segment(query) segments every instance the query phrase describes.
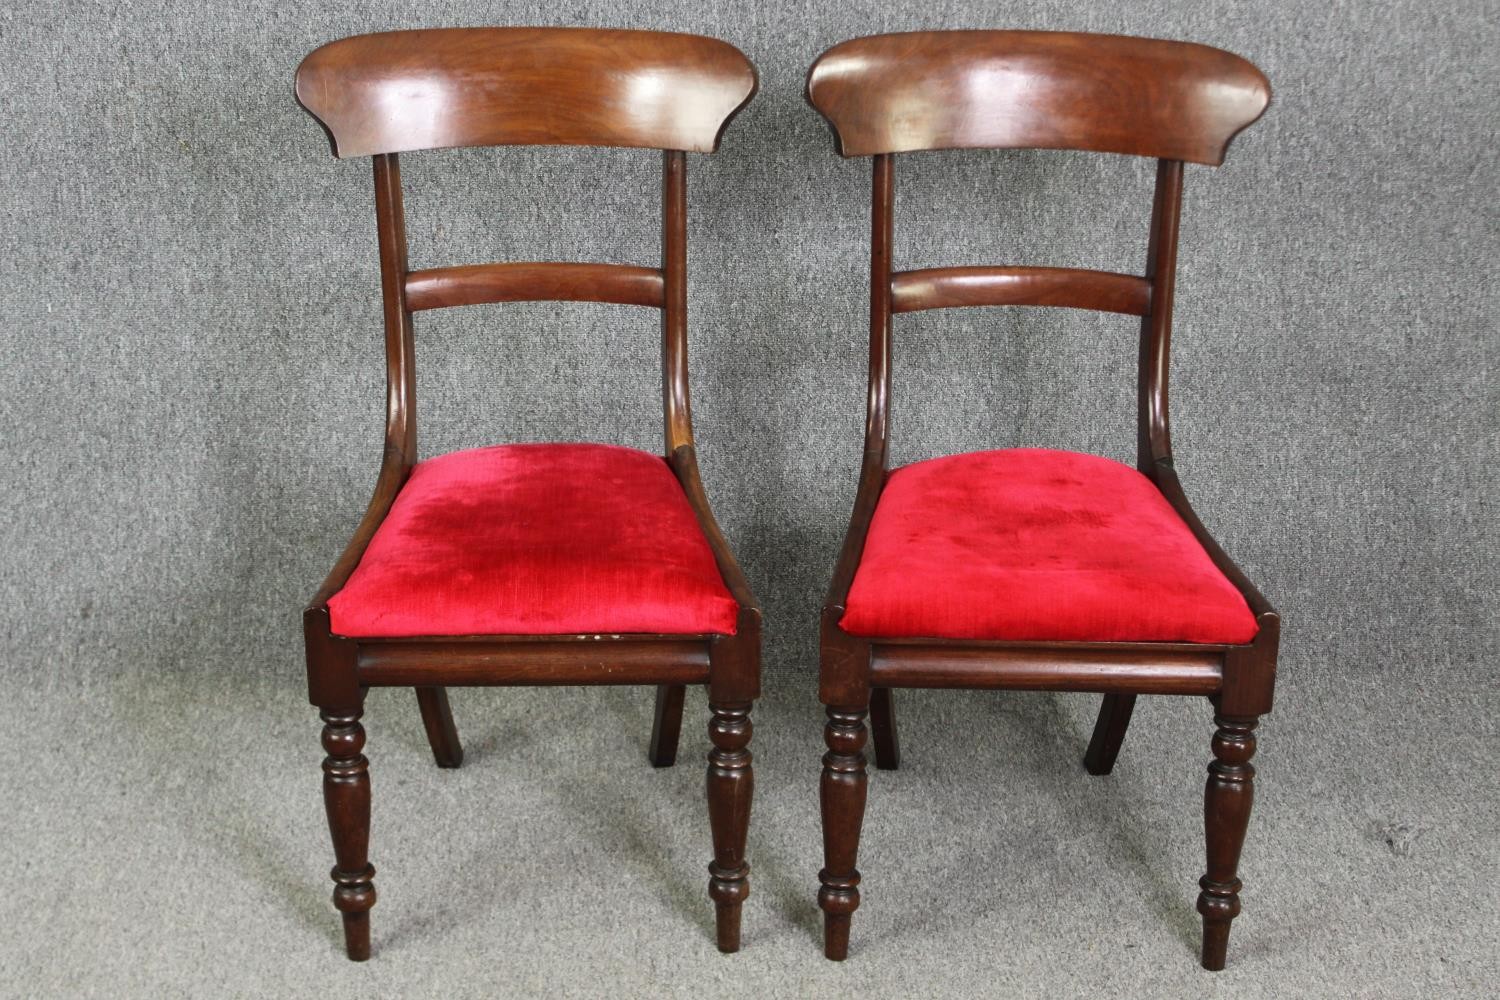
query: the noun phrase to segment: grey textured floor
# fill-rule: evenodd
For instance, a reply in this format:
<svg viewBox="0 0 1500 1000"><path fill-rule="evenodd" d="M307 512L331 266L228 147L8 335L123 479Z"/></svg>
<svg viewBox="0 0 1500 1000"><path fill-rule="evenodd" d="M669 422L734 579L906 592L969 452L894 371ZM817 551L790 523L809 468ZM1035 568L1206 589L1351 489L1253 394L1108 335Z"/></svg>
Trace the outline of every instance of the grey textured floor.
<svg viewBox="0 0 1500 1000"><path fill-rule="evenodd" d="M810 683L779 685L757 712L757 796L750 846L754 875L741 954L718 955L705 891L708 836L702 801L703 695L691 691L679 766L655 772L643 761L651 698L646 690L455 691L453 701L469 759L456 773L433 767L409 692L373 692L367 714L375 794L372 858L379 871L372 961L347 964L329 894L314 715L278 670L182 674L170 699L156 670L6 688L0 712L9 765L0 775L6 889L0 896L0 993L17 996L706 996L1062 996L1389 997L1494 995L1497 961L1500 800L1487 759L1499 734L1492 706L1463 689L1492 683L1487 673L1434 663L1403 685L1345 698L1292 671L1283 679L1282 708L1263 725L1257 809L1243 863L1245 912L1235 925L1229 970L1215 976L1196 967L1195 881L1201 869L1199 802L1209 727L1202 701L1143 699L1115 775L1094 780L1078 766L1096 702L1089 696L918 692L900 701L907 762L899 773L873 772L862 863L866 893L849 962L837 967L821 958L814 896L819 855L816 803L819 718Z"/></svg>

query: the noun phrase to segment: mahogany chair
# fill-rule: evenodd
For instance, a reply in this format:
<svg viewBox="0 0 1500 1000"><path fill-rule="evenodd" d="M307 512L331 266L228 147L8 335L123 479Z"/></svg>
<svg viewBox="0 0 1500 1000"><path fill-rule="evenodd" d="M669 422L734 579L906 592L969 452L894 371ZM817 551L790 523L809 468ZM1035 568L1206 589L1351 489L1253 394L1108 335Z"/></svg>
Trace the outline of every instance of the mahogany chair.
<svg viewBox="0 0 1500 1000"><path fill-rule="evenodd" d="M372 156L385 327L387 398L384 457L371 503L352 540L303 613L310 699L321 710L325 801L335 854L333 903L342 914L349 959L370 955L368 914L376 899L367 852L371 792L361 719L365 690L378 685L413 686L437 765L457 768L463 759L445 688L454 685L655 685L657 706L648 757L658 767L675 762L686 684L707 683L711 713L707 793L714 849L709 892L716 906L717 944L726 953L739 948L741 906L748 893L745 845L753 786L750 710L759 692L760 611L711 512L697 468L689 405L686 315L686 154L715 151L725 125L757 90L756 70L736 48L712 38L644 31L536 28L409 30L347 38L315 50L296 71L296 98L328 131L336 157ZM591 444L503 444L417 461L413 312L429 309L520 300L593 301L661 309L666 459L631 449ZM499 263L409 271L398 154L423 149L519 144L656 148L663 151L661 267L595 263Z"/></svg>
<svg viewBox="0 0 1500 1000"><path fill-rule="evenodd" d="M843 960L860 894L856 855L866 798L865 717L870 716L877 768L899 766L893 688L1015 689L1102 692L1105 698L1084 764L1093 775L1111 772L1138 694L1206 695L1214 705L1216 727L1205 797L1207 872L1200 882L1204 967L1223 968L1230 922L1240 912L1238 861L1250 811L1256 721L1271 710L1279 627L1278 614L1213 540L1189 504L1174 468L1168 422L1168 357L1184 161L1218 166L1231 139L1264 113L1270 86L1255 66L1227 52L1188 43L1069 33L951 30L848 40L824 53L810 69L806 96L831 125L843 157L873 156L870 355L866 438L854 512L822 613L820 695L827 709L821 794L826 866L820 873L826 956ZM887 470L893 313L981 305L1065 306L1140 316L1137 469L1094 456L1034 448L955 455ZM892 272L894 157L906 151L977 147L1068 149L1155 157L1159 162L1144 276L1050 267L962 267Z"/></svg>

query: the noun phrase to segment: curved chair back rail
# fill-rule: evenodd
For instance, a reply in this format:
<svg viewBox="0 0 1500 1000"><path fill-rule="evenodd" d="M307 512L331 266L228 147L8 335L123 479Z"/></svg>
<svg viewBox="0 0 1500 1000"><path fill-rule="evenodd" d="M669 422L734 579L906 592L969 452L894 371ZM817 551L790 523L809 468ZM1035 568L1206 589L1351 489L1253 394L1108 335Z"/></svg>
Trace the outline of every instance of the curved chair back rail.
<svg viewBox="0 0 1500 1000"><path fill-rule="evenodd" d="M734 47L719 40L687 34L613 29L521 27L435 29L368 34L335 41L315 50L301 63L296 76L296 98L327 130L336 156L347 157L440 148L497 145L574 145L653 148L697 152L714 152L726 123L757 91L755 67Z"/></svg>
<svg viewBox="0 0 1500 1000"><path fill-rule="evenodd" d="M922 311L931 309L988 305L1060 306L1143 316L1149 313L1152 285L1147 279L1138 276L1083 269L1026 266L1010 267L978 267L930 268L896 272L891 275L891 311L897 313Z"/></svg>
<svg viewBox="0 0 1500 1000"><path fill-rule="evenodd" d="M664 304L664 277L661 269L618 264L559 262L509 262L445 267L409 272L404 280L407 308L414 311L465 305L521 301L587 301L661 308Z"/></svg>
<svg viewBox="0 0 1500 1000"><path fill-rule="evenodd" d="M953 148L1054 148L1119 153L1219 165L1232 138L1262 115L1270 100L1269 82L1253 64L1229 52L1194 43L1064 32L1018 31L939 31L879 35L846 41L828 50L814 62L807 80L807 99L832 124L842 156Z"/></svg>

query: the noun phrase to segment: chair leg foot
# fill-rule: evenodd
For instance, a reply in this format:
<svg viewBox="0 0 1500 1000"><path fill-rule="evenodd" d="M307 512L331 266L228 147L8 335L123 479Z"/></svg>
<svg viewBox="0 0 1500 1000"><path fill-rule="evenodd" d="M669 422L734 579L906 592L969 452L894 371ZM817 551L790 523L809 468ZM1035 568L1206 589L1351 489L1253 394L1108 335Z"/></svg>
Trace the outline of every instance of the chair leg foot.
<svg viewBox="0 0 1500 1000"><path fill-rule="evenodd" d="M463 760L463 749L456 730L446 689L442 687L417 687L415 690L423 722L436 764L441 768L459 768Z"/></svg>
<svg viewBox="0 0 1500 1000"><path fill-rule="evenodd" d="M824 911L824 953L826 958L833 961L844 961L847 957L848 953L852 913L836 913Z"/></svg>
<svg viewBox="0 0 1500 1000"><path fill-rule="evenodd" d="M1251 811L1255 770L1250 762L1255 752L1257 717L1233 717L1215 714L1216 729L1212 744L1215 760L1209 765L1205 796L1205 822L1207 870L1201 880L1197 908L1203 919L1202 966L1216 972L1225 968L1231 922L1239 915L1241 882L1236 873Z"/></svg>
<svg viewBox="0 0 1500 1000"><path fill-rule="evenodd" d="M370 786L367 760L362 753L366 735L359 721L362 711L357 709L324 709L320 715L323 720L322 743L327 755L323 763L323 785L325 805L336 859L331 875L334 882L333 903L342 915L348 959L363 961L370 957L369 911L375 903L374 868L368 863L368 848L370 813Z"/></svg>
<svg viewBox="0 0 1500 1000"><path fill-rule="evenodd" d="M1085 769L1092 775L1101 776L1111 773L1130 722L1136 699L1135 694L1109 694L1104 697L1092 736L1084 758Z"/></svg>
<svg viewBox="0 0 1500 1000"><path fill-rule="evenodd" d="M686 689L684 685L657 685L653 726L648 751L648 758L653 767L661 768L673 766L677 756Z"/></svg>
<svg viewBox="0 0 1500 1000"><path fill-rule="evenodd" d="M359 962L367 961L371 955L369 920L369 912L350 913L342 914L346 953L349 960Z"/></svg>
<svg viewBox="0 0 1500 1000"><path fill-rule="evenodd" d="M869 719L873 738L875 762L879 770L898 770L900 763L900 750L894 702L894 692L889 688L872 689Z"/></svg>
<svg viewBox="0 0 1500 1000"><path fill-rule="evenodd" d="M716 938L719 951L727 953L738 952L741 942L741 914L743 902L749 895L749 866L744 858L754 785L751 753L748 748L752 733L749 702L736 703L712 703L709 731L713 747L710 752L707 779L707 796L715 857L710 865L709 894L716 907Z"/></svg>
<svg viewBox="0 0 1500 1000"><path fill-rule="evenodd" d="M867 781L866 762L863 750L867 736L864 719L868 710L863 706L828 706L824 736L829 751L824 755L820 789L825 865L819 874L821 886L817 900L825 915L824 952L828 959L840 961L847 957L852 914L860 904L860 873L856 867L858 846L866 800Z"/></svg>

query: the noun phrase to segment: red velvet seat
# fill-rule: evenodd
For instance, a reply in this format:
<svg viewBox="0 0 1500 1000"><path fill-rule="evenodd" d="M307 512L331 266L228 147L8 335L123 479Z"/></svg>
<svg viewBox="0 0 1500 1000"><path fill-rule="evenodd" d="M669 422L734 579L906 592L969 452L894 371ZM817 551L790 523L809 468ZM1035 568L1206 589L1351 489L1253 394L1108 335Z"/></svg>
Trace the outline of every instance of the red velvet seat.
<svg viewBox="0 0 1500 1000"><path fill-rule="evenodd" d="M920 462L892 471L880 496L840 625L849 634L870 637L927 637L957 639L1109 641L1168 641L1247 644L1259 629L1243 596L1223 575L1156 487L1137 470L1102 457L1054 450L1014 449L957 455Z"/></svg>
<svg viewBox="0 0 1500 1000"><path fill-rule="evenodd" d="M417 464L344 588L328 601L334 633L359 637L611 633L734 634L738 612L680 484L663 458L632 449L599 444L524 444L489 447L444 455Z"/></svg>

